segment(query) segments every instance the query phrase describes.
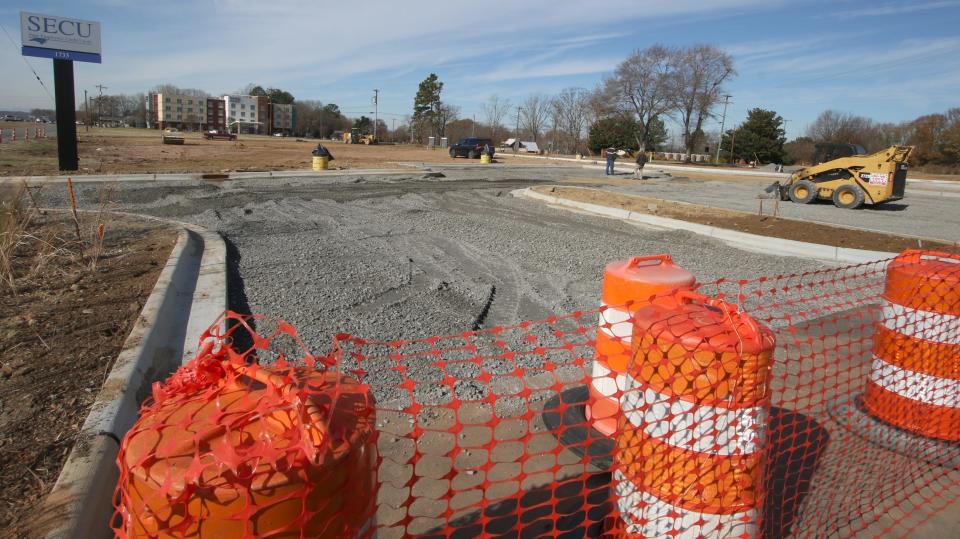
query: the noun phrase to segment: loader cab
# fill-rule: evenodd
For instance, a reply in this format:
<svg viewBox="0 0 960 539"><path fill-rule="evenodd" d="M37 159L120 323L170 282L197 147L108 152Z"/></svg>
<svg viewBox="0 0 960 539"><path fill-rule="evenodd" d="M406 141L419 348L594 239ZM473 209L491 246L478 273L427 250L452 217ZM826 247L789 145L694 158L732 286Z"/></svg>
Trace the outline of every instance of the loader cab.
<svg viewBox="0 0 960 539"><path fill-rule="evenodd" d="M835 159L857 155L865 155L866 151L864 147L860 145L843 143L821 143L815 145L815 153L811 164L815 166Z"/></svg>

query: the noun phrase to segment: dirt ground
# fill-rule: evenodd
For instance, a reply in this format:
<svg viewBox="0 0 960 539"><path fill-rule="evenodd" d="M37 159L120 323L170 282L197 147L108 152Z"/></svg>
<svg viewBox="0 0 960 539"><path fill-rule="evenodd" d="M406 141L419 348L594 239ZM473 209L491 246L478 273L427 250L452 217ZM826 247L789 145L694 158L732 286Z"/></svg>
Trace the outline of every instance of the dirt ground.
<svg viewBox="0 0 960 539"><path fill-rule="evenodd" d="M857 230L770 216L775 202L771 199L764 215L636 196L595 189L539 186L532 189L542 193L573 200L655 215L754 234L839 247L890 252L919 247L917 239L874 232ZM955 249L956 245L924 241L922 247L937 249Z"/></svg>
<svg viewBox="0 0 960 539"><path fill-rule="evenodd" d="M311 166L311 153L318 140L248 135L241 135L238 141L207 141L198 133L184 133L184 145L162 145L158 130L93 128L88 131L78 125L80 174L228 172L279 170L309 170ZM398 168L397 162L452 162L460 164L474 162L463 158L453 160L442 150L410 145L350 145L333 141L323 141L335 158L330 167L336 169L379 168ZM0 176L58 175L56 139L3 142L0 146ZM542 166L559 164L550 161L516 159L514 164ZM504 154L501 159L510 158Z"/></svg>
<svg viewBox="0 0 960 539"><path fill-rule="evenodd" d="M149 222L115 217L106 222L103 250L95 269L78 259L73 223L60 214L39 217L13 258L17 289L15 294L7 287L0 290L0 473L0 537L30 537L29 519L55 482L84 419L168 257L176 238L176 232Z"/></svg>

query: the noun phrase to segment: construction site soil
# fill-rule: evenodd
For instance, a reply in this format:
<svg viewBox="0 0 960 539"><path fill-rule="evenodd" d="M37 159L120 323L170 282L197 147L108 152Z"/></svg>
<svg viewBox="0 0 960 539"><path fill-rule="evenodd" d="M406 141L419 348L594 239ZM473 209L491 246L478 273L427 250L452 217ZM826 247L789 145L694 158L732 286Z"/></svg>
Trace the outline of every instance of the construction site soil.
<svg viewBox="0 0 960 539"><path fill-rule="evenodd" d="M81 174L165 173L196 172L214 173L276 170L309 170L311 166L311 152L319 141L327 146L335 158L329 165L334 169L396 168L398 162L476 162L475 160L459 159L455 161L448 156L445 149L432 149L417 145L401 144L366 145L308 139L251 135L241 135L237 141L206 140L198 133L184 133L184 145L162 145L158 130L93 128L88 131L81 129L78 133L78 148ZM52 139L3 142L0 146L0 176L59 175L56 141ZM548 163L517 159L519 165L552 166ZM510 158L505 153L500 159Z"/></svg>
<svg viewBox="0 0 960 539"><path fill-rule="evenodd" d="M566 199L681 220L758 235L839 247L888 252L899 252L906 249L922 247L933 249L952 249L956 245L943 242L927 241L881 233L770 216L777 201L767 200L767 214L751 213L613 192L597 189L566 187L535 187L534 191Z"/></svg>
<svg viewBox="0 0 960 539"><path fill-rule="evenodd" d="M165 263L177 236L175 231L135 219L113 217L106 223L103 250L94 268L88 258L80 263L72 220L53 214L37 219L13 257L17 288L15 294L5 287L0 294L0 472L0 536L14 538L32 537L35 533L30 519L54 484L85 417Z"/></svg>

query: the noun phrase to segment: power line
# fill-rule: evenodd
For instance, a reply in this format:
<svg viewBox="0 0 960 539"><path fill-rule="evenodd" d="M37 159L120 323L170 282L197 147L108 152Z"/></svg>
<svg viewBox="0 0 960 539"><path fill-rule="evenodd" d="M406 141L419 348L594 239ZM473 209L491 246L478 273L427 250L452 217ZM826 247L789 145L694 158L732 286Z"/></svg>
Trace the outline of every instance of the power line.
<svg viewBox="0 0 960 539"><path fill-rule="evenodd" d="M33 73L40 85L44 89L51 101L55 103L53 96L40 77L25 57L21 55L21 57L26 65ZM6 35L15 49L20 49L7 30L4 25L0 24L0 27Z"/></svg>

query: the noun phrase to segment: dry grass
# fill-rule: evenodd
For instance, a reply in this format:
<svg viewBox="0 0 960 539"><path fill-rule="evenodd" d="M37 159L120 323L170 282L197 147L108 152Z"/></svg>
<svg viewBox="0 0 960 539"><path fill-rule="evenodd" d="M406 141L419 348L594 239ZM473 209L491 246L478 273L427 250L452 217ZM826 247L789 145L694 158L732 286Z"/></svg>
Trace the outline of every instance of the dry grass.
<svg viewBox="0 0 960 539"><path fill-rule="evenodd" d="M24 182L15 186L0 186L0 285L16 294L16 276L14 272L13 258L18 248L22 247L28 239L28 231L33 217L33 213L27 202L28 198L25 193L28 189Z"/></svg>
<svg viewBox="0 0 960 539"><path fill-rule="evenodd" d="M113 216L108 210L115 186L104 186L100 192L97 212L81 213L77 211L72 182L68 182L67 187L71 203L69 210L73 222L75 237L71 238L39 233L34 223L45 213L38 207L32 189L26 182L12 185L0 185L0 292L8 292L15 295L22 286L35 284L35 277L43 272L52 263L60 264L66 269L77 267L95 271L104 252L104 241L107 231L112 228Z"/></svg>

